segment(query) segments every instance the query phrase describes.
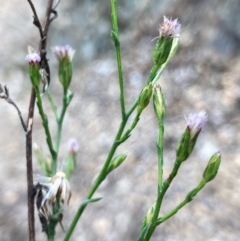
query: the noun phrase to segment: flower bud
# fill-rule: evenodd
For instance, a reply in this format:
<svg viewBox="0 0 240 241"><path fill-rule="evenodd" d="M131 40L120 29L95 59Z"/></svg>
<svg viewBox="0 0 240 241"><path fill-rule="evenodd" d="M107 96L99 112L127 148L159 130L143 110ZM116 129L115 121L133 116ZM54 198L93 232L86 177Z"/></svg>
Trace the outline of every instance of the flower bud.
<svg viewBox="0 0 240 241"><path fill-rule="evenodd" d="M123 163L127 156L126 154L122 154L120 155L119 155L112 160L108 168L108 173L115 169Z"/></svg>
<svg viewBox="0 0 240 241"><path fill-rule="evenodd" d="M77 140L75 139L70 139L68 142L68 154L65 161L65 165L64 169L67 177L69 179L72 174L76 168L77 154L79 148L79 144Z"/></svg>
<svg viewBox="0 0 240 241"><path fill-rule="evenodd" d="M214 154L210 159L206 168L205 169L204 173L203 174L203 179L207 182L209 182L214 179L217 174L221 161L221 156L220 152L218 152Z"/></svg>
<svg viewBox="0 0 240 241"><path fill-rule="evenodd" d="M189 154L188 147L189 147L190 137L190 129L188 128L186 128L185 132L182 134L184 135L182 135L177 147L176 152L177 159L179 162L183 162L184 161L188 158Z"/></svg>
<svg viewBox="0 0 240 241"><path fill-rule="evenodd" d="M52 49L59 62L59 79L65 90L68 89L71 82L72 76L72 61L75 51L74 49L73 49L68 45L64 46L57 46Z"/></svg>
<svg viewBox="0 0 240 241"><path fill-rule="evenodd" d="M144 87L140 95L138 105L138 109L137 111L139 115L140 115L144 108L145 109L149 103L150 99L152 95L152 91L153 87L152 83L149 83L148 85Z"/></svg>
<svg viewBox="0 0 240 241"><path fill-rule="evenodd" d="M190 131L190 139L195 139L201 131L203 127L207 120L207 115L205 111L201 111L198 113L193 113L188 116L188 118L186 118L187 126L189 127Z"/></svg>
<svg viewBox="0 0 240 241"><path fill-rule="evenodd" d="M186 118L187 123L187 127L184 133L181 138L176 151L178 160L181 161L185 161L189 156L192 152L198 137L198 136L207 120L207 115L205 111L202 111L198 113L194 113L190 114L188 118Z"/></svg>
<svg viewBox="0 0 240 241"><path fill-rule="evenodd" d="M177 19L173 20L168 18L164 16L164 20L159 29L159 39L158 39L153 52L153 61L155 65L159 67L166 62L168 58L171 51L173 40L173 38L177 38L179 37L179 33L181 26Z"/></svg>
<svg viewBox="0 0 240 241"><path fill-rule="evenodd" d="M146 216L145 216L144 220L142 224L142 228L143 228L151 222L154 215L154 214L156 207L156 202L155 202L148 211Z"/></svg>
<svg viewBox="0 0 240 241"><path fill-rule="evenodd" d="M52 160L50 158L46 158L46 157L43 151L40 146L35 143L34 143L33 147L38 161L44 172L46 176L51 176L52 174Z"/></svg>
<svg viewBox="0 0 240 241"><path fill-rule="evenodd" d="M68 143L68 152L70 153L74 153L72 154L76 153L75 154L78 152L79 148L79 144L77 140L73 138L69 140Z"/></svg>
<svg viewBox="0 0 240 241"><path fill-rule="evenodd" d="M25 59L29 64L29 73L30 79L32 83L33 87L38 88L41 82L41 76L39 70L40 70L40 66L41 58L39 54L35 52L34 51L30 46L28 49L28 54Z"/></svg>
<svg viewBox="0 0 240 241"><path fill-rule="evenodd" d="M156 85L155 89L154 90L153 100L155 113L159 121L163 120L165 116L166 109L165 102L162 91L160 85Z"/></svg>

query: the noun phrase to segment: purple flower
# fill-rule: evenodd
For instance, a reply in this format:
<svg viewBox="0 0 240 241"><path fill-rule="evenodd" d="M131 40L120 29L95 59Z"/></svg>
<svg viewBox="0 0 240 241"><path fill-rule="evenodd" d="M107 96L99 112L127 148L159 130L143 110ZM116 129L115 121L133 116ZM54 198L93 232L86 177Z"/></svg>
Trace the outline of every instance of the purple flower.
<svg viewBox="0 0 240 241"><path fill-rule="evenodd" d="M57 46L53 48L52 49L52 50L59 61L62 61L63 59L67 59L71 61L72 61L73 58L75 53L75 50L73 49L68 45L64 46Z"/></svg>
<svg viewBox="0 0 240 241"><path fill-rule="evenodd" d="M198 133L200 132L207 120L207 115L205 111L201 111L198 113L193 113L188 116L188 118L186 118L187 125L190 130L191 139Z"/></svg>
<svg viewBox="0 0 240 241"><path fill-rule="evenodd" d="M79 149L79 142L75 139L73 138L69 140L68 143L68 152L71 153L77 153L77 152Z"/></svg>
<svg viewBox="0 0 240 241"><path fill-rule="evenodd" d="M40 55L38 53L34 52L30 53L25 57L25 59L29 64L33 64L40 63L41 59Z"/></svg>
<svg viewBox="0 0 240 241"><path fill-rule="evenodd" d="M181 25L178 21L178 19L172 20L173 19L169 19L165 16L164 15L163 20L164 20L162 24L160 24L159 31L160 36L163 36L167 38L169 37L172 38L178 38L180 35L180 31Z"/></svg>

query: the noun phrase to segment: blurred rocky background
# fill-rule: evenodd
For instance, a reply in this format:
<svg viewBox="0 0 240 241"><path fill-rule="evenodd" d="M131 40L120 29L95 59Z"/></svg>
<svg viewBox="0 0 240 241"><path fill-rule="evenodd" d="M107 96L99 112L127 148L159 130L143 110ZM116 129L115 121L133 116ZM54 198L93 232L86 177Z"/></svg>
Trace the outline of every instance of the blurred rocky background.
<svg viewBox="0 0 240 241"><path fill-rule="evenodd" d="M240 0L191 0L118 0L120 38L121 42L127 106L130 107L146 81L152 63L151 54L155 43L151 40L158 35L158 27L164 16L178 18L182 25L179 50L168 66L159 82L166 97L167 110L165 130L165 157L164 176L167 177L173 165L176 144L186 125L184 117L190 113L205 109L209 116L209 120L203 130L191 158L183 164L177 177L172 184L164 200L161 214L165 214L182 201L187 193L198 184L207 163L212 154L220 150L222 154L222 163L218 176L201 191L190 204L186 206L171 219L158 227L151 241L238 241L240 236L240 119L239 115L240 103L240 57ZM50 50L52 46L69 44L77 50L74 59L74 75L71 88L75 95L65 119L60 157L61 162L66 155L68 139L75 137L80 143L77 168L70 181L73 193L69 208L65 207L63 223L66 230L79 205L86 195L96 175L104 162L120 122L119 93L114 46L110 38L111 25L110 18L110 0L74 0L61 2L58 8L58 19L51 25L48 44L48 55L52 72L51 90L57 103L61 104L61 89L57 77L57 62ZM71 240L76 241L136 241L139 233L141 222L146 212L155 200L157 177L157 160L155 142L157 134L157 124L151 103L144 112L138 125L130 139L119 149L118 154L127 153L128 157L122 166L110 175L94 197L104 197L101 201L88 206L79 222ZM0 108L0 241L16 240L21 241L28 240L27 228L25 136L14 108L1 99ZM39 38L38 31L32 23L32 13L27 1L10 0L6 1L0 0L0 32L1 36L0 81L8 85L12 99L16 101L26 119L31 87L27 72L27 65L24 60L28 44L38 49ZM36 110L33 139L48 153L40 118ZM32 0L43 20L47 0ZM36 213L36 240L46 240ZM45 108L49 111L51 126L54 133L54 120L46 97L43 96ZM56 240L62 240L64 235L63 231L58 226ZM34 173L42 173L34 156Z"/></svg>

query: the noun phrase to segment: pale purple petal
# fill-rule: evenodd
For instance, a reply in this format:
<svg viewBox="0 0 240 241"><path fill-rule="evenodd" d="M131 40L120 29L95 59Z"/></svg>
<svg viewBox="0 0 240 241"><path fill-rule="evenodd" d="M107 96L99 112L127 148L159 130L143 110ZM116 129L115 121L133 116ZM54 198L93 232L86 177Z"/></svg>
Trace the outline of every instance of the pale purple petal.
<svg viewBox="0 0 240 241"><path fill-rule="evenodd" d="M187 124L190 129L191 133L191 137L192 137L202 129L207 120L207 115L205 111L201 111L198 113L193 113L188 116L188 118L186 118Z"/></svg>
<svg viewBox="0 0 240 241"><path fill-rule="evenodd" d="M40 63L41 59L40 55L38 53L34 52L33 53L29 53L25 58L25 60L29 63L33 64L38 63Z"/></svg>
<svg viewBox="0 0 240 241"><path fill-rule="evenodd" d="M180 35L180 31L181 25L178 21L178 19L173 20L168 18L165 16L164 15L164 20L162 24L160 24L159 31L160 35L164 36L165 37L178 38Z"/></svg>
<svg viewBox="0 0 240 241"><path fill-rule="evenodd" d="M73 138L69 140L68 143L68 152L73 153L77 153L77 152L79 149L79 142L75 139Z"/></svg>
<svg viewBox="0 0 240 241"><path fill-rule="evenodd" d="M73 57L75 53L75 50L73 49L68 45L64 46L57 46L53 48L52 49L52 50L59 61L64 60L62 59L66 58L71 61L72 61Z"/></svg>

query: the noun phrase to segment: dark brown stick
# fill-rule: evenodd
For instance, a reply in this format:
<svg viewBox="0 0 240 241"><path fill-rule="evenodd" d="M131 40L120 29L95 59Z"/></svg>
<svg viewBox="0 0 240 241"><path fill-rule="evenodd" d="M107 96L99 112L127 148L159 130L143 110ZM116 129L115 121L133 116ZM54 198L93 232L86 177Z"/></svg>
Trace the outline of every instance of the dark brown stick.
<svg viewBox="0 0 240 241"><path fill-rule="evenodd" d="M33 178L32 157L32 133L33 121L35 102L36 96L34 88L32 88L31 96L29 106L29 111L27 124L26 145L26 151L27 171L27 177L28 197L28 216L29 236L29 241L35 241L35 230L34 209L34 197L32 192L33 188Z"/></svg>
<svg viewBox="0 0 240 241"><path fill-rule="evenodd" d="M18 113L22 126L25 132L27 133L27 127L22 117L21 111L20 110L14 101L13 102L10 98L6 98L6 100L8 103L13 105L16 109Z"/></svg>
<svg viewBox="0 0 240 241"><path fill-rule="evenodd" d="M29 105L29 109L27 123L26 146L26 152L27 172L27 176L28 198L28 215L29 237L29 241L35 241L35 232L34 209L34 196L32 191L33 189L33 178L32 155L32 134L33 122L35 102L36 98L36 94L34 88L32 88L30 101ZM37 15L37 13L33 4L31 0L27 0L29 3L34 15L33 17L34 19L33 23L39 30L41 41L40 39L39 49L39 53L41 54L45 51L46 53L47 35L49 27L50 24L53 19L50 18L52 11L53 0L49 0L45 17L44 28L42 28L42 26Z"/></svg>

